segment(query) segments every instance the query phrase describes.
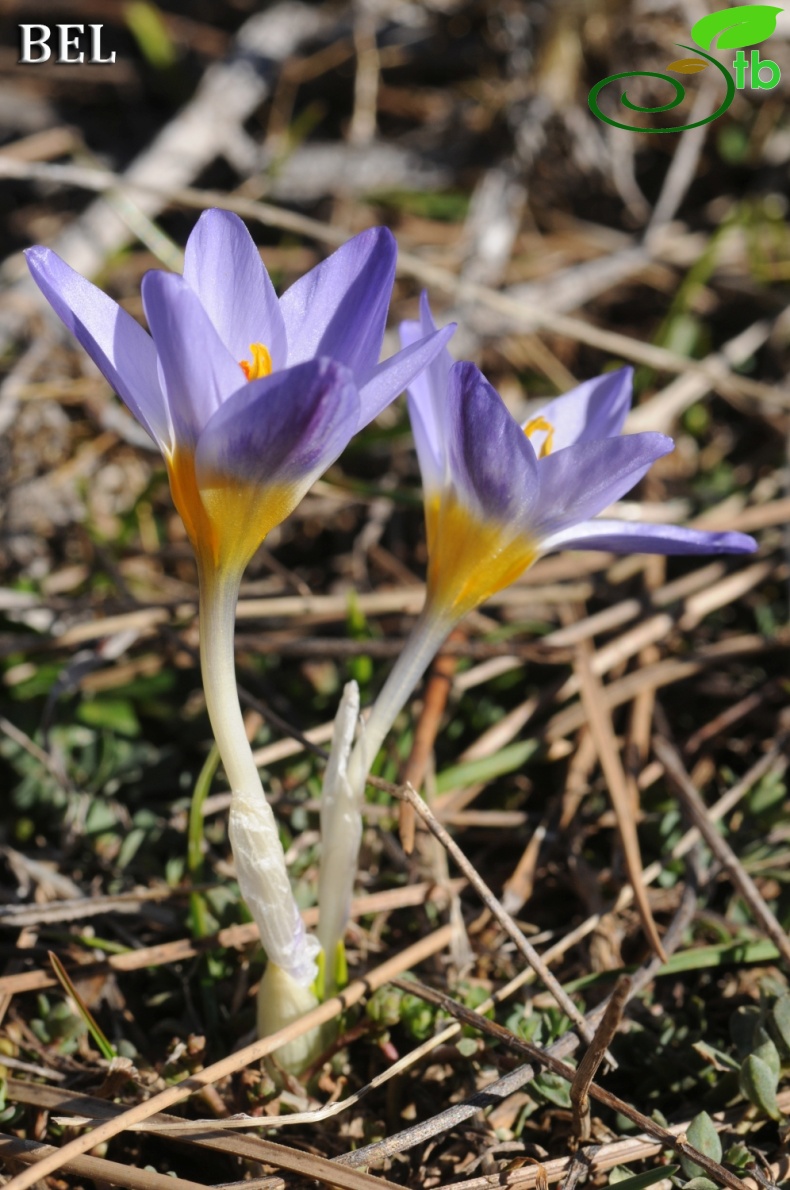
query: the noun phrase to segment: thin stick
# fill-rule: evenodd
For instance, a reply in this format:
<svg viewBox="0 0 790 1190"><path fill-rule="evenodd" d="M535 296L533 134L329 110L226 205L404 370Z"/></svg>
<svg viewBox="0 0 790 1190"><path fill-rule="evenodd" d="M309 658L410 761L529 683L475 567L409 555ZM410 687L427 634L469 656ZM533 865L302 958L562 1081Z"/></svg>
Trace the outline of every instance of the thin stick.
<svg viewBox="0 0 790 1190"><path fill-rule="evenodd" d="M631 994L632 982L628 976L621 976L614 988L592 1042L579 1063L570 1090L570 1096L572 1104L574 1133L583 1142L589 1141L591 1135L589 1099L589 1089L608 1048L619 1027L625 1006Z"/></svg>
<svg viewBox="0 0 790 1190"><path fill-rule="evenodd" d="M690 816L705 842L725 870L747 904L754 919L774 943L785 961L790 967L790 940L736 855L710 821L705 803L690 778L676 749L664 738L656 737L653 742L654 750L682 797Z"/></svg>
<svg viewBox="0 0 790 1190"><path fill-rule="evenodd" d="M505 910L467 858L413 787L406 785L396 792L398 796L410 803L467 878L485 905L553 996L558 1004L579 1029L581 1036L590 1043L593 1035L582 1014L526 938L513 919Z"/></svg>
<svg viewBox="0 0 790 1190"><path fill-rule="evenodd" d="M608 788L615 814L629 880L633 889L635 902L643 928L655 953L665 961L665 955L650 908L643 877L643 867L627 782L618 748L610 714L603 697L603 686L592 668L589 646L585 643L578 647L575 669L580 681L582 702Z"/></svg>
<svg viewBox="0 0 790 1190"><path fill-rule="evenodd" d="M446 650L446 644L433 661L423 694L423 709L416 727L411 752L403 774L403 781L417 789L421 787L442 717L446 708L448 696L457 661ZM414 848L416 819L414 809L406 801L400 804L399 829L401 844L406 854L411 854ZM465 635L455 630L451 637L454 641L465 640Z"/></svg>

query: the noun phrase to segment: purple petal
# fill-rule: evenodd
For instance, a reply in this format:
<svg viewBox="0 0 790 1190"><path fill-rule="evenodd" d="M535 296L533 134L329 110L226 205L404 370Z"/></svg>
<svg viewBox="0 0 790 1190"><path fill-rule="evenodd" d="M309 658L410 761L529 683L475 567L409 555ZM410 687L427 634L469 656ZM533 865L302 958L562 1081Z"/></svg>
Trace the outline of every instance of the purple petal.
<svg viewBox="0 0 790 1190"><path fill-rule="evenodd" d="M539 417L549 422L554 429L551 449L555 452L574 444L618 436L621 432L631 405L633 369L626 367L585 382L539 409L527 422Z"/></svg>
<svg viewBox="0 0 790 1190"><path fill-rule="evenodd" d="M156 349L151 339L137 322L113 300L71 268L56 254L47 248L36 246L25 252L31 274L47 300L65 325L75 336L124 403L161 449L166 450L171 444L170 418L158 377Z"/></svg>
<svg viewBox="0 0 790 1190"><path fill-rule="evenodd" d="M194 446L202 429L228 396L247 383L240 367L222 343L199 299L181 276L153 270L145 275L142 282L143 305L156 347L176 440L184 446Z"/></svg>
<svg viewBox="0 0 790 1190"><path fill-rule="evenodd" d="M438 352L425 369L408 383L408 397L409 411L424 487L428 489L440 487L444 483L446 464L446 409L448 378L453 361L447 349ZM426 293L422 292L420 304L420 321L401 322L400 331L401 342L406 350L436 330Z"/></svg>
<svg viewBox="0 0 790 1190"><path fill-rule="evenodd" d="M599 441L579 443L542 459L538 467L540 490L539 504L531 530L538 537L550 536L580 521L589 519L620 498L637 483L656 460L673 449L674 444L670 438L656 433L645 433Z"/></svg>
<svg viewBox="0 0 790 1190"><path fill-rule="evenodd" d="M454 333L455 323L414 342L377 366L370 377L360 388L361 410L360 428L370 422L397 396L406 388L418 382L420 375L439 353L446 354L445 346Z"/></svg>
<svg viewBox="0 0 790 1190"><path fill-rule="evenodd" d="M203 213L186 243L184 279L199 298L220 338L237 362L249 358L251 343L261 343L269 349L274 369L285 367L287 357L287 344L285 328L277 297L258 250L242 220L231 212L215 209Z"/></svg>
<svg viewBox="0 0 790 1190"><path fill-rule="evenodd" d="M538 466L534 452L521 428L508 411L501 398L473 363L461 362L454 365L449 373L447 408L447 437L450 476L463 501L470 504L485 520L516 524L529 521L539 490Z"/></svg>
<svg viewBox="0 0 790 1190"><path fill-rule="evenodd" d="M751 553L758 547L753 537L737 532L710 532L671 525L656 525L600 519L579 523L553 535L542 542L541 552L563 549L584 549L608 551L617 553L632 552L672 555L734 553Z"/></svg>
<svg viewBox="0 0 790 1190"><path fill-rule="evenodd" d="M378 363L394 279L397 250L394 238L387 228L378 227L362 232L293 284L279 301L287 332L289 366L322 355L344 364L354 372L359 388L368 379Z"/></svg>
<svg viewBox="0 0 790 1190"><path fill-rule="evenodd" d="M298 488L300 497L318 475L336 459L356 431L359 414L359 398L350 370L329 360L319 358L251 382L226 401L203 430L198 443L195 460L198 487L210 486L218 477L261 486L262 490L278 487Z"/></svg>

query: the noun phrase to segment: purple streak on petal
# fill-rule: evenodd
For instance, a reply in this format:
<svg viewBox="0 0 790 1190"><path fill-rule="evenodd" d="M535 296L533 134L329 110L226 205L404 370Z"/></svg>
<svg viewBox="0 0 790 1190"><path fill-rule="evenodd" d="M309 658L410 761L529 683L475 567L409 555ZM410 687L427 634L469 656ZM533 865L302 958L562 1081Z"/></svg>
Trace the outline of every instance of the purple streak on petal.
<svg viewBox="0 0 790 1190"><path fill-rule="evenodd" d="M360 428L367 424L406 388L418 383L422 372L439 353L446 354L445 345L454 333L455 323L414 342L377 366L370 377L361 385L360 394L362 404Z"/></svg>
<svg viewBox="0 0 790 1190"><path fill-rule="evenodd" d="M257 248L242 220L231 212L215 209L203 213L186 243L184 279L200 299L220 338L237 362L249 358L251 343L261 343L268 348L275 370L285 366L287 357L286 332L278 300Z"/></svg>
<svg viewBox="0 0 790 1190"><path fill-rule="evenodd" d="M450 476L462 501L470 504L486 519L503 523L530 524L539 489L538 466L532 446L500 397L475 366L467 362L459 362L451 368L448 381L447 417L447 436Z"/></svg>
<svg viewBox="0 0 790 1190"><path fill-rule="evenodd" d="M554 428L552 448L555 452L574 444L618 436L621 432L631 405L633 369L626 367L585 382L539 409L533 416L546 418Z"/></svg>
<svg viewBox="0 0 790 1190"><path fill-rule="evenodd" d="M541 553L561 549L584 549L608 551L619 553L630 552L676 555L732 553L751 553L758 547L753 537L737 532L710 532L671 525L658 525L595 519L574 525L542 541Z"/></svg>
<svg viewBox="0 0 790 1190"><path fill-rule="evenodd" d="M131 412L162 450L171 444L170 416L158 378L156 349L151 339L133 318L104 293L76 272L51 250L37 245L25 253L32 276L52 307L68 329L72 332Z"/></svg>
<svg viewBox="0 0 790 1190"><path fill-rule="evenodd" d="M243 372L220 339L199 299L181 276L153 270L145 275L142 282L143 305L156 346L176 440L186 446L194 446L202 429L227 397L246 384Z"/></svg>
<svg viewBox="0 0 790 1190"><path fill-rule="evenodd" d="M379 359L394 278L397 251L394 238L387 228L378 227L360 233L292 285L279 301L287 332L289 366L320 355L334 359L352 369L359 387L369 378Z"/></svg>
<svg viewBox="0 0 790 1190"><path fill-rule="evenodd" d="M599 441L584 442L550 455L539 463L540 498L532 531L540 537L552 535L578 522L593 517L633 488L656 460L673 449L671 438L655 433L644 433Z"/></svg>
<svg viewBox="0 0 790 1190"><path fill-rule="evenodd" d="M424 370L408 383L408 405L424 486L429 489L439 487L444 483L446 468L446 409L448 376L454 360L445 348L438 352ZM436 330L427 296L424 291L420 301L420 321L407 321L400 324L400 336L403 347L408 348Z"/></svg>
<svg viewBox="0 0 790 1190"><path fill-rule="evenodd" d="M359 415L359 398L350 370L327 359L312 360L248 384L223 404L202 432L198 443L195 460L198 486L218 474L265 486L296 483L305 488L336 459L356 431Z"/></svg>

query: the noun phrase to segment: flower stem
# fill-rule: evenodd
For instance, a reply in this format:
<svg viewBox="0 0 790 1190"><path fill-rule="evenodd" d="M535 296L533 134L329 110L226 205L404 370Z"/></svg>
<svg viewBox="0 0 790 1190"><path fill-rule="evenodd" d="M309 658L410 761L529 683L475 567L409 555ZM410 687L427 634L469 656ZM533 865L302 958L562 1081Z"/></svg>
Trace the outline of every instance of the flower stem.
<svg viewBox="0 0 790 1190"><path fill-rule="evenodd" d="M454 625L455 621L436 615L428 603L420 614L404 647L376 701L362 733L351 755L348 768L349 782L358 799L362 799L366 778L374 759L400 711Z"/></svg>
<svg viewBox="0 0 790 1190"><path fill-rule="evenodd" d="M336 956L345 931L356 872L362 825L361 814L366 780L371 764L402 707L453 626L454 621L435 615L428 604L417 620L406 644L378 697L346 765L336 752L340 742L337 731L325 781L323 799L327 806L327 814L322 813L322 844L319 895L320 914L319 933L325 956L325 976L327 996L337 987Z"/></svg>
<svg viewBox="0 0 790 1190"><path fill-rule="evenodd" d="M244 727L235 678L234 651L235 612L241 574L221 574L202 566L200 570L200 651L205 694L210 721L232 793L229 821L229 836L234 853L240 890L258 927L269 961L277 964L298 985L309 988L317 974L315 956L319 948L317 940L307 934L291 888L275 819L265 796Z"/></svg>

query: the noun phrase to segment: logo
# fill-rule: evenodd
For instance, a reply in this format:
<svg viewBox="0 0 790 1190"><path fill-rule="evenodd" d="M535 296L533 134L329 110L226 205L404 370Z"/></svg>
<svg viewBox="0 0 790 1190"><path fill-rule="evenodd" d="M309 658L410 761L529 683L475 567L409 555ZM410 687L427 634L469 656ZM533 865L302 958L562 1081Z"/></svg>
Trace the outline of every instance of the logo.
<svg viewBox="0 0 790 1190"><path fill-rule="evenodd" d="M19 28L20 36L20 53L19 64L32 65L47 62L52 55L52 49L49 43L52 31L50 26L42 24L20 24ZM57 36L57 52L55 58L56 63L80 64L85 61L85 49L81 48L80 38L85 34L85 24L62 23L55 25ZM91 64L114 64L116 59L115 50L107 56L102 56L101 37L103 28L103 24L90 24L89 48L87 61ZM33 55L34 47L37 52Z"/></svg>
<svg viewBox="0 0 790 1190"><path fill-rule="evenodd" d="M743 90L747 84L747 74L752 90L771 90L780 80L780 69L774 61L760 57L758 49L752 49L748 59L743 49L764 41L774 33L778 14L783 8L758 4L747 4L708 14L695 23L690 33L695 46L677 44L683 49L691 51L695 56L672 61L666 69L679 74L695 74L712 66L721 74L725 87L725 95L719 107L710 115L692 123L670 127L654 128L620 122L604 114L598 103L600 92L610 83L629 78L655 78L668 82L674 88L675 96L669 103L653 107L641 106L632 102L624 90L620 96L621 105L633 112L653 114L671 111L685 100L685 90L681 83L669 75L651 71L631 71L611 75L596 84L589 92L588 103L594 115L602 121L614 127L630 131L650 133L675 133L695 128L714 121L728 109L734 99L736 89ZM738 51L732 64L734 75L714 57L703 51L712 49L717 38L716 50L734 49Z"/></svg>

